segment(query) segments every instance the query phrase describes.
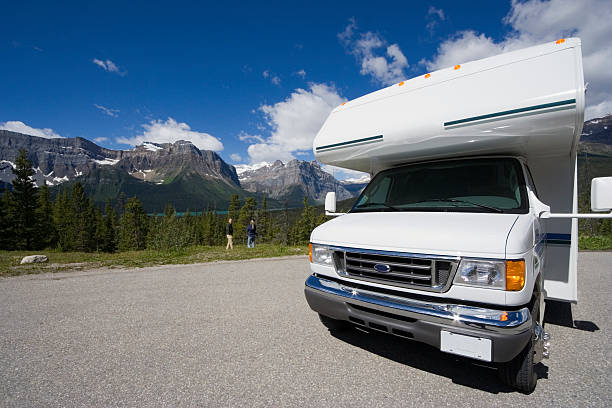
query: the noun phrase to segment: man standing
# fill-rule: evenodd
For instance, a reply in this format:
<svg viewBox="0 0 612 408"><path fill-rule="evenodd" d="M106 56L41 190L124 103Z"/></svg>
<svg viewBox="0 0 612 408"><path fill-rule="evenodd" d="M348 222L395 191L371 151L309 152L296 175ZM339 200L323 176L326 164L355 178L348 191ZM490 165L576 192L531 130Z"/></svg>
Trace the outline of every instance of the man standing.
<svg viewBox="0 0 612 408"><path fill-rule="evenodd" d="M247 227L247 247L250 248L254 248L255 244L255 239L257 235L255 222L254 219L251 219L249 224Z"/></svg>
<svg viewBox="0 0 612 408"><path fill-rule="evenodd" d="M226 250L231 249L229 248L233 249L233 231L232 218L229 218L228 222L226 226L226 236L228 241L226 246Z"/></svg>

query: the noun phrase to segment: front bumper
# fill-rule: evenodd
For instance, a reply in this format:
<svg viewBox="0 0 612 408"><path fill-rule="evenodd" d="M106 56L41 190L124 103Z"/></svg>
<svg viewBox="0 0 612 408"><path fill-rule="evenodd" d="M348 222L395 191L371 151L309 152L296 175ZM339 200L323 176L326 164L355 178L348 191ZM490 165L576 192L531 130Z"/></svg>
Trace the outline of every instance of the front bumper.
<svg viewBox="0 0 612 408"><path fill-rule="evenodd" d="M425 343L441 349L441 331L478 338L491 340L491 362L508 362L523 350L532 337L532 320L528 308L507 311L454 304L427 302L353 287L349 285L312 275L305 282L305 295L309 305L316 312L335 319L343 320Z"/></svg>

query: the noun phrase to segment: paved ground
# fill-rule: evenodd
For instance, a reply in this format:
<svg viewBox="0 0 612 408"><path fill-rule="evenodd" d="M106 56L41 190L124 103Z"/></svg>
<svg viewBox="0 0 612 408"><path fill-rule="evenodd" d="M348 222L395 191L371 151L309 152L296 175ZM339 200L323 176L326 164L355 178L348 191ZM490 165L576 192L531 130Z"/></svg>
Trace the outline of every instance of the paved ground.
<svg viewBox="0 0 612 408"><path fill-rule="evenodd" d="M487 406L612 406L610 350L612 299L612 253L580 253L580 304L573 306L573 317L560 307L548 316L553 343L552 358L541 367L537 391L526 397L500 385L494 371L410 341L354 331L337 338L329 334L308 307L303 297L303 282L309 272L305 257L185 266L168 266L126 271L91 271L0 279L0 406L324 406Z"/></svg>

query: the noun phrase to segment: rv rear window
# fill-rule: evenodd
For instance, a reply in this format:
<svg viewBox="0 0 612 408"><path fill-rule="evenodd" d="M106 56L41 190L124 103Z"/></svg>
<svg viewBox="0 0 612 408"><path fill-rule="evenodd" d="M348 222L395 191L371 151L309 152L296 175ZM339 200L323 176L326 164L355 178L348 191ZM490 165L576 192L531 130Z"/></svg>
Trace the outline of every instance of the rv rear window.
<svg viewBox="0 0 612 408"><path fill-rule="evenodd" d="M352 212L379 211L436 211L526 213L528 208L526 197L525 181L518 161L511 158L479 158L421 163L387 170L378 174L365 189L353 207Z"/></svg>

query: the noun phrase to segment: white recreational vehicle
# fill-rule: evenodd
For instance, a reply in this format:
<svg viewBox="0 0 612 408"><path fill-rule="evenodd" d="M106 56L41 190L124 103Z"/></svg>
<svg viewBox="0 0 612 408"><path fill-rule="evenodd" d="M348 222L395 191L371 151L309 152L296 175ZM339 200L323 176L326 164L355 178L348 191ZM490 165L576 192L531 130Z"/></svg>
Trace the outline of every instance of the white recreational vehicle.
<svg viewBox="0 0 612 408"><path fill-rule="evenodd" d="M608 214L577 214L576 154L584 116L585 96L580 39L571 38L462 64L408 80L343 104L332 112L313 142L315 157L323 163L371 173L372 179L348 213L317 227L311 234L311 276L306 280L305 293L308 303L331 331L354 324L430 344L442 351L493 363L506 383L528 394L536 387L535 364L548 355L548 334L543 330L544 299L577 302L577 217L612 217ZM592 180L592 209L609 212L612 206L612 177ZM337 216L334 192L327 195L326 213Z"/></svg>

